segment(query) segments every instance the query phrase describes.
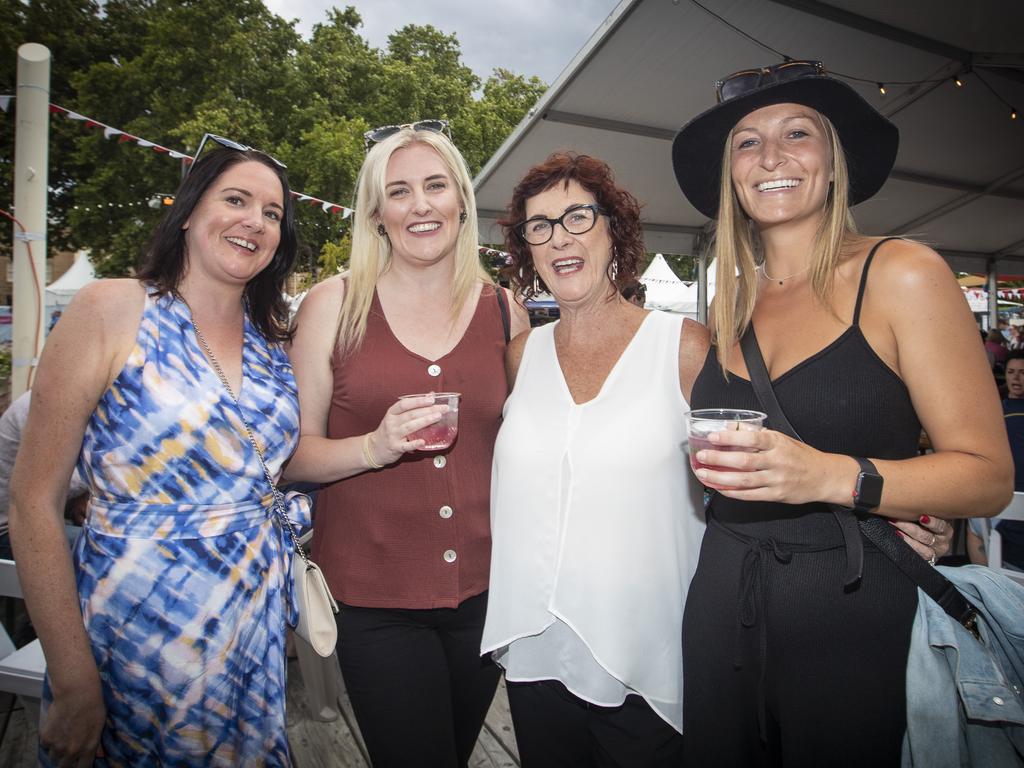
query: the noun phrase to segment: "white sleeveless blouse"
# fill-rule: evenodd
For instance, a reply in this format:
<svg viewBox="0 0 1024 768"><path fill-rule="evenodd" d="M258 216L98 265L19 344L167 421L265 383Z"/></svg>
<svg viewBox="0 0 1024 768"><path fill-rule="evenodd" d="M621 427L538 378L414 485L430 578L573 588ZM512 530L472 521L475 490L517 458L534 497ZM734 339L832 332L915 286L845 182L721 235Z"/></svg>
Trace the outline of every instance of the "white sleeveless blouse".
<svg viewBox="0 0 1024 768"><path fill-rule="evenodd" d="M687 587L695 569L704 528L702 489L688 467L683 413L689 408L679 388L678 355L682 317L652 311L645 319L593 400L579 405L573 401L555 354L554 323L534 329L527 340L514 388L504 407L504 421L495 444L491 489L492 554L489 599L481 652L492 652L510 681L558 680L577 696L601 706L617 706L631 693L639 694L667 723L682 731L682 672L681 623Z"/></svg>

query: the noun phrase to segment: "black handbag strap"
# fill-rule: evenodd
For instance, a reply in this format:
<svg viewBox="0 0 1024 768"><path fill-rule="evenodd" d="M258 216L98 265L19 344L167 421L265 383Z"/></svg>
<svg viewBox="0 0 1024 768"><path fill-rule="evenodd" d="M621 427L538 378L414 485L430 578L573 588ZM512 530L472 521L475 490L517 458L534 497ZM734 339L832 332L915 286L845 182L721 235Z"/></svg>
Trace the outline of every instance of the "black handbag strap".
<svg viewBox="0 0 1024 768"><path fill-rule="evenodd" d="M495 285L496 297L500 312L506 346L509 343L511 336L510 311L507 301L507 296L503 288L499 285Z"/></svg>
<svg viewBox="0 0 1024 768"><path fill-rule="evenodd" d="M894 562L897 568L915 583L953 618L974 633L977 611L942 573L927 563L899 538L892 526L878 515L868 514L863 517L856 516L853 510L836 505L828 505L840 526L846 547L847 565L845 585L849 588L861 577L863 570L863 546L856 528L881 551ZM802 440L785 415L776 397L752 323L739 341L753 388L771 427L797 440Z"/></svg>

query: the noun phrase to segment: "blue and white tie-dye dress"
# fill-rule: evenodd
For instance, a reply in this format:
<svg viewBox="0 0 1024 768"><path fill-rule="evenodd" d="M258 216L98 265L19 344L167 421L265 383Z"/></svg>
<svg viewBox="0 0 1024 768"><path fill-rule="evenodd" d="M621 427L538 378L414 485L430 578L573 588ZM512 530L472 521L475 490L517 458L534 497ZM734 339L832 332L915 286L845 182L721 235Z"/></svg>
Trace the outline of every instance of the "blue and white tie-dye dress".
<svg viewBox="0 0 1024 768"><path fill-rule="evenodd" d="M107 711L101 766L284 766L290 764L285 728L285 622L288 609L286 558L291 547L273 520L269 486L239 416L251 424L271 472L275 477L297 442L299 418L296 388L289 360L280 346L268 344L246 316L243 357L243 381L237 406L207 361L197 341L186 304L169 295L157 297L149 293L134 349L87 425L79 464L94 492L85 529L74 551L82 612L102 681ZM309 508L303 496L290 500L288 513L299 526L309 526Z"/></svg>

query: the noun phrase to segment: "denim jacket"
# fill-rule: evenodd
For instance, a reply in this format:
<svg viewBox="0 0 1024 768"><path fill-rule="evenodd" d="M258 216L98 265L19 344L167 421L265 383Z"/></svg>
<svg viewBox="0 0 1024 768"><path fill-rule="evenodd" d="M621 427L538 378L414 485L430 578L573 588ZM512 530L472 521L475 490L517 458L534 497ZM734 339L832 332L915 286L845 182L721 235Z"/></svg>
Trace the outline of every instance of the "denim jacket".
<svg viewBox="0 0 1024 768"><path fill-rule="evenodd" d="M907 696L907 731L903 743L902 766L921 768L939 768L1024 766L1024 587L982 566L967 566L938 568L978 610L978 623L983 645L919 589L918 610L912 632L906 682Z"/></svg>

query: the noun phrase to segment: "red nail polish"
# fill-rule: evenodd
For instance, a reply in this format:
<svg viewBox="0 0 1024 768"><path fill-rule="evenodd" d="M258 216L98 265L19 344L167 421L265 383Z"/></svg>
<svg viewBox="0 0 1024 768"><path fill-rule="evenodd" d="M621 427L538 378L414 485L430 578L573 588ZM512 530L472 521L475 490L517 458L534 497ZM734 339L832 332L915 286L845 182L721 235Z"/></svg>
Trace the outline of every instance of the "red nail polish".
<svg viewBox="0 0 1024 768"><path fill-rule="evenodd" d="M930 521L930 517L927 515L924 515L920 516L919 520L922 525L927 525Z"/></svg>

